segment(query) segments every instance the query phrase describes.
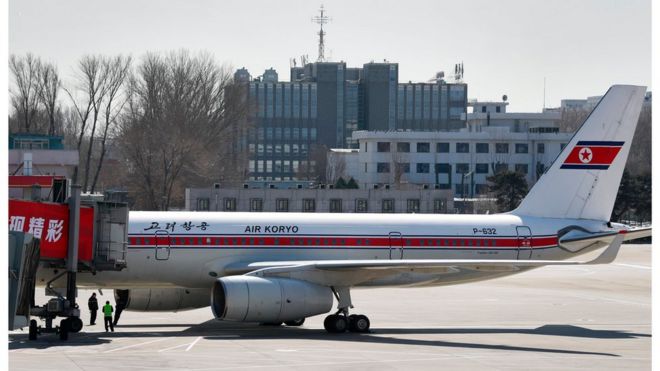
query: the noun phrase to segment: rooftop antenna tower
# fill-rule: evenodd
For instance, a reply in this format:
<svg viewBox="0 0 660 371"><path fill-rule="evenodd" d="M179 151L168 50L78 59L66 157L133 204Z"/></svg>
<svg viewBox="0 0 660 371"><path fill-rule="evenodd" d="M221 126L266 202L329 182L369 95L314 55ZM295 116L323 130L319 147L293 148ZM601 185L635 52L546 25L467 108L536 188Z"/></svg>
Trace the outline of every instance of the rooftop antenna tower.
<svg viewBox="0 0 660 371"><path fill-rule="evenodd" d="M329 23L332 19L325 15L324 5L320 5L320 15L318 16L312 17L312 22L320 25L320 30L318 33L319 37L318 56L317 62L325 62L324 47L324 39L325 33L323 29L323 25Z"/></svg>

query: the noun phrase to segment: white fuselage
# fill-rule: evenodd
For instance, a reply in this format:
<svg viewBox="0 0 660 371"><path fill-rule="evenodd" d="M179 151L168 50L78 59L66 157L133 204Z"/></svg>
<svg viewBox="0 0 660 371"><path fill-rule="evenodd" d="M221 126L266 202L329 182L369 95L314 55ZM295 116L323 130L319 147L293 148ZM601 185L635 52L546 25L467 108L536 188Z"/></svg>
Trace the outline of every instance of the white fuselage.
<svg viewBox="0 0 660 371"><path fill-rule="evenodd" d="M236 268L257 262L327 260L393 259L477 259L562 260L576 255L558 247L558 231L568 226L577 226L593 232L606 229L604 222L516 216L512 214L473 215L265 213L204 212L131 212L129 218L128 244L126 257L127 269L117 272L82 273L78 275L78 285L85 287L125 288L172 287L205 288L212 286L217 277L234 273ZM409 285L444 285L492 278L523 271L496 272L496 271L449 274L402 273L386 280L369 281L366 285L372 286ZM38 275L38 283L43 284L56 274L54 270L43 268Z"/></svg>

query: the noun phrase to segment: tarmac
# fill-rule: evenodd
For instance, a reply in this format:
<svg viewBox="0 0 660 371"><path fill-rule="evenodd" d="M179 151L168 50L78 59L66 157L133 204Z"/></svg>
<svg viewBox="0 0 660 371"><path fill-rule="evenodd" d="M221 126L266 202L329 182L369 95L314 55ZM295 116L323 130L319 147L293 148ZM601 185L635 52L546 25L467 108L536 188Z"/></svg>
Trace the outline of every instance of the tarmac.
<svg viewBox="0 0 660 371"><path fill-rule="evenodd" d="M454 286L427 288L394 288L353 290L354 313L369 315L372 329L370 334L327 334L323 328L323 316L309 317L302 327L267 327L250 324L228 323L214 320L210 308L177 313L124 312L114 334L104 332L102 316L95 326L86 326L81 333L71 334L68 341L62 341L54 334L41 335L37 341L27 341L27 329L9 332L9 364L11 370L171 370L276 369L286 370L327 369L479 369L502 370L555 369L570 370L651 369L651 245L624 245L616 261L610 265L546 267L501 279ZM85 323L90 322L85 302L92 291L80 290L79 295ZM114 301L111 292L105 290L98 302ZM37 288L37 303L44 303L43 289Z"/></svg>

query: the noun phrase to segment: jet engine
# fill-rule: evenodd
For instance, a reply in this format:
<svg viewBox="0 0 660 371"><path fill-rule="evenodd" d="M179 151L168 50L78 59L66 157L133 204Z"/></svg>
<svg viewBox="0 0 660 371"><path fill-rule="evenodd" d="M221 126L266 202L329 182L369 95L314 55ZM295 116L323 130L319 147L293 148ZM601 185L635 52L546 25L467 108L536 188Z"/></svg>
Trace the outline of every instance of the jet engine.
<svg viewBox="0 0 660 371"><path fill-rule="evenodd" d="M208 289L167 288L115 290L115 297L117 302L123 299L126 303L126 310L135 311L147 311L151 312L158 311L168 311L173 312L189 310L201 308L209 306L209 299L210 293Z"/></svg>
<svg viewBox="0 0 660 371"><path fill-rule="evenodd" d="M212 291L211 307L216 318L224 320L246 322L278 323L297 320L331 311L333 300L333 295L330 288L298 280L283 278L266 278L251 276L230 276L219 278L216 282Z"/></svg>

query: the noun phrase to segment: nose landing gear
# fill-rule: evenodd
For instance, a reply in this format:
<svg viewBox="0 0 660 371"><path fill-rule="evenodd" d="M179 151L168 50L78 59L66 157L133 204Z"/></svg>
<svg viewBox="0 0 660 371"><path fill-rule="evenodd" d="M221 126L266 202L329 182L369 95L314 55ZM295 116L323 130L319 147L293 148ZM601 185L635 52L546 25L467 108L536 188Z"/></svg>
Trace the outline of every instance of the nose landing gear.
<svg viewBox="0 0 660 371"><path fill-rule="evenodd" d="M338 311L334 314L327 316L324 321L324 327L328 333L342 333L346 331L361 333L365 333L369 332L370 322L367 316L363 315L349 315L349 308L353 308L351 300L349 288L336 288L332 287L333 292L338 301Z"/></svg>

